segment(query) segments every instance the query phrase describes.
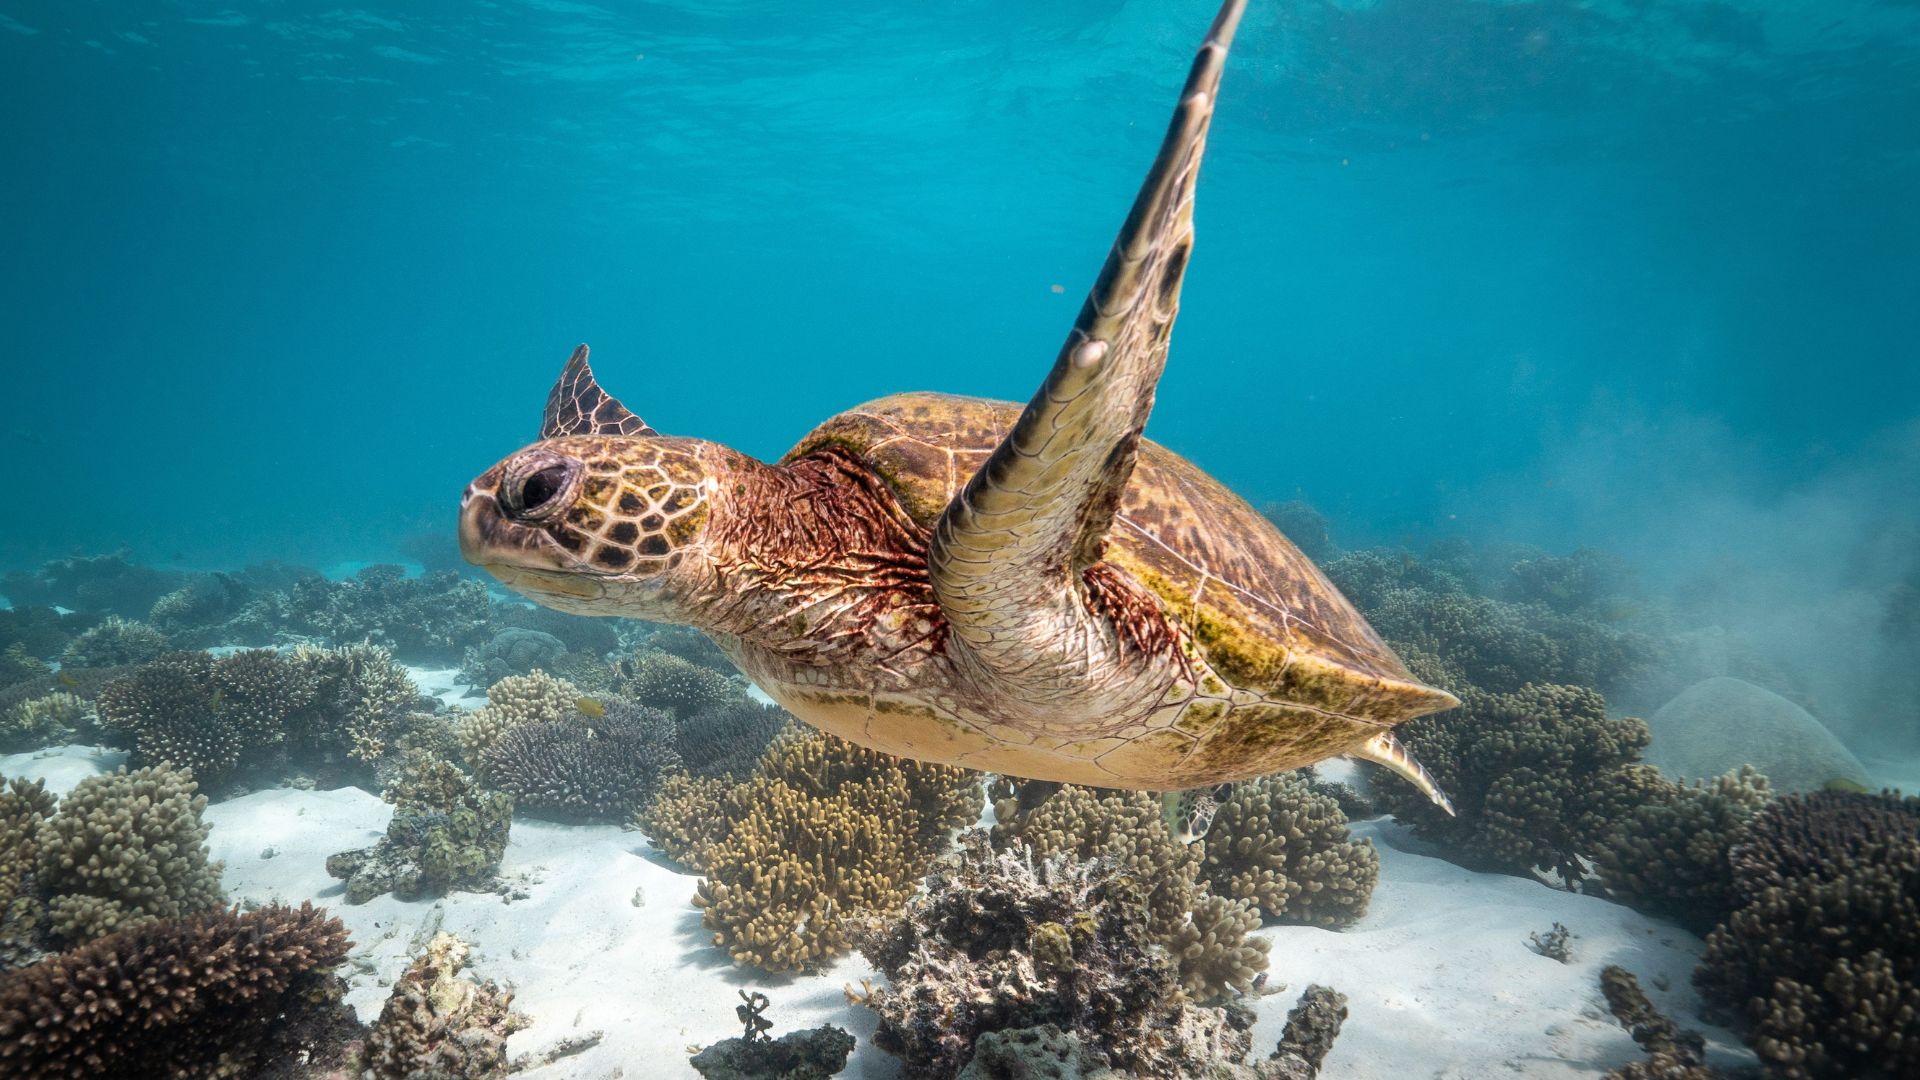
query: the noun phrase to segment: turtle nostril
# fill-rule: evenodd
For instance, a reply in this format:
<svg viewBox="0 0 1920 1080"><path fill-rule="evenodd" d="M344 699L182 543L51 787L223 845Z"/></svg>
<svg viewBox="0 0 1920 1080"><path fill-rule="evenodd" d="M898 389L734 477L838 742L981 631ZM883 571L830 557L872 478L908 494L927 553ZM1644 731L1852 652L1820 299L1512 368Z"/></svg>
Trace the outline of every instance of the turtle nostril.
<svg viewBox="0 0 1920 1080"><path fill-rule="evenodd" d="M541 510L565 489L568 479L568 469L563 465L555 464L539 470L526 477L521 486L518 502L522 512L531 513Z"/></svg>

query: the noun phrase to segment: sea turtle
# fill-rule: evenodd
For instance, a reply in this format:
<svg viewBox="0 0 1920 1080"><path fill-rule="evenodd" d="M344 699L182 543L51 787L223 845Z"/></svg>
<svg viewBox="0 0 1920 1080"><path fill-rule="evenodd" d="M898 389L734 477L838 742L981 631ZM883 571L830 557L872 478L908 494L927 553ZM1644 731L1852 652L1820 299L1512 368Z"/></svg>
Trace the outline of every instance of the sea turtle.
<svg viewBox="0 0 1920 1080"><path fill-rule="evenodd" d="M1345 754L1387 766L1447 807L1445 795L1391 734L1396 724L1458 704L1452 695L1420 683L1327 578L1261 514L1190 462L1141 437L1164 361L1192 239L1192 193L1227 48L1245 0L1227 0L1200 49L1152 168L1053 368L1028 405L934 393L903 393L866 403L825 421L773 465L707 441L659 434L600 388L579 345L548 398L540 440L493 465L465 490L458 533L464 555L519 593L561 611L689 624L704 631L773 699L810 724L885 753L1029 778L1042 793L1063 783L1168 792L1216 786Z"/></svg>

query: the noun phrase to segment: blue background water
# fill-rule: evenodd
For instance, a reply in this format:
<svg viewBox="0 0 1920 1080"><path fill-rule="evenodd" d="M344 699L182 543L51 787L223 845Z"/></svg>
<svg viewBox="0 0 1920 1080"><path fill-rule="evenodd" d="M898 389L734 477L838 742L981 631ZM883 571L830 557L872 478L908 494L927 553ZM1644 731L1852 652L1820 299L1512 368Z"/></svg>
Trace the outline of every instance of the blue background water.
<svg viewBox="0 0 1920 1080"><path fill-rule="evenodd" d="M609 387L658 427L775 456L820 418L863 399L914 387L1025 399L1051 360L1152 152L1212 2L856 4L719 0L643 3L28 3L0 0L0 248L9 502L0 565L131 543L138 557L194 565L376 557L419 528L446 530L464 480L531 437L546 387L575 341L588 340ZM1303 495L1329 512L1347 542L1465 532L1565 546L1593 542L1676 563L1726 554L1854 582L1896 576L1912 561L1912 500L1920 488L1920 8L1910 3L1254 2L1234 50L1198 200L1200 241L1151 433L1258 501Z"/></svg>

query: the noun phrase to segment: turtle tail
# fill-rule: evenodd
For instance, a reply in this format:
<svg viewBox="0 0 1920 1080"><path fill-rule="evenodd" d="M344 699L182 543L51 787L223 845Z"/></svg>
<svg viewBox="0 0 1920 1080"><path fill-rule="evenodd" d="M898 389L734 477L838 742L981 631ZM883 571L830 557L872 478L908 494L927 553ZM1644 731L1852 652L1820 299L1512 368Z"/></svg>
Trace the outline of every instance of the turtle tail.
<svg viewBox="0 0 1920 1080"><path fill-rule="evenodd" d="M1359 748L1348 752L1347 756L1382 766L1411 783L1450 816L1455 816L1455 809L1450 799L1427 770L1390 731L1383 731L1369 740Z"/></svg>

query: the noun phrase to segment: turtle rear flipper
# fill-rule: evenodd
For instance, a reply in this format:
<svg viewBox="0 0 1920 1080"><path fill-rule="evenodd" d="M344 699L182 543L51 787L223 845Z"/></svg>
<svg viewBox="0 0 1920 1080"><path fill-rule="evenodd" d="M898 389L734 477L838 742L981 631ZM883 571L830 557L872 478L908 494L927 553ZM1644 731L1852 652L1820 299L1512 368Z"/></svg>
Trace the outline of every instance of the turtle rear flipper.
<svg viewBox="0 0 1920 1080"><path fill-rule="evenodd" d="M1228 46L1245 0L1226 0L1195 60L1164 141L1100 274L1053 368L1012 429L941 515L928 549L932 584L954 634L996 674L1014 676L1032 666L1034 646L1069 649L1071 636L1043 631L1061 626L1062 607L1075 604L1077 576L1101 558L1108 533L1126 487L1164 363L1193 235L1191 200Z"/></svg>

